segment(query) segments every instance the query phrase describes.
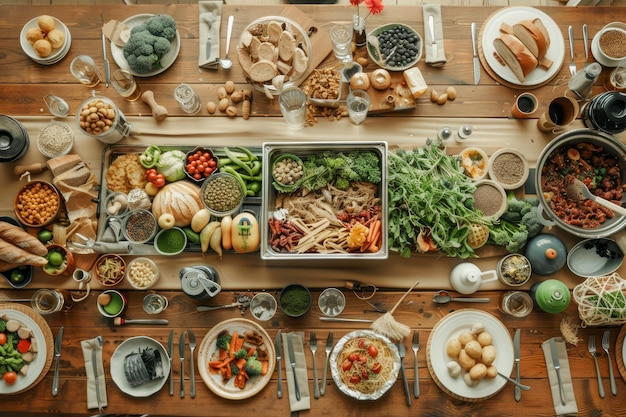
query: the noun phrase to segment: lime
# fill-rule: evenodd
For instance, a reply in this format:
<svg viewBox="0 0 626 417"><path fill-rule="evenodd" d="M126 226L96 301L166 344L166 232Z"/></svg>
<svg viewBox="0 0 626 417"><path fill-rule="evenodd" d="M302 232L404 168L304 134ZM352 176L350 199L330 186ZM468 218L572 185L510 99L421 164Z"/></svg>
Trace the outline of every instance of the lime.
<svg viewBox="0 0 626 417"><path fill-rule="evenodd" d="M63 263L64 259L64 255L61 252L53 250L48 253L48 260L51 266L57 267L59 266Z"/></svg>
<svg viewBox="0 0 626 417"><path fill-rule="evenodd" d="M49 242L53 239L53 235L52 232L46 229L43 229L38 232L37 236L40 242L45 243Z"/></svg>

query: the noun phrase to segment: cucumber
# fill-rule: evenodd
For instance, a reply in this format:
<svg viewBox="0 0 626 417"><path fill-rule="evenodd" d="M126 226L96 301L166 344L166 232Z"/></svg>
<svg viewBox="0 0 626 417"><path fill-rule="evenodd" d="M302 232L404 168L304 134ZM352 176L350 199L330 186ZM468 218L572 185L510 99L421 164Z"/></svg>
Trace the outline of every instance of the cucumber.
<svg viewBox="0 0 626 417"><path fill-rule="evenodd" d="M187 226L182 229L185 233L189 242L195 244L200 244L200 235L191 229L191 227Z"/></svg>

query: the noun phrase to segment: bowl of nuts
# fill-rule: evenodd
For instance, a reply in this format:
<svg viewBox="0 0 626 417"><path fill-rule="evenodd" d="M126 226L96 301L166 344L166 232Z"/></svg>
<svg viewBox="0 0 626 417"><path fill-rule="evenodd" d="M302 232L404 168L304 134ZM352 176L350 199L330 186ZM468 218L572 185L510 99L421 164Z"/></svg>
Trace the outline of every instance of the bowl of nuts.
<svg viewBox="0 0 626 417"><path fill-rule="evenodd" d="M304 82L301 87L307 95L308 101L316 106L334 108L339 107L343 86L342 79L342 75L340 71L328 69L315 69L311 74Z"/></svg>
<svg viewBox="0 0 626 417"><path fill-rule="evenodd" d="M117 107L112 100L105 97L94 97L84 101L76 113L76 121L82 132L89 136L97 139L104 143L113 144L130 135L132 125L127 122L123 114Z"/></svg>
<svg viewBox="0 0 626 417"><path fill-rule="evenodd" d="M126 274L126 278L129 284L134 288L140 290L145 290L151 288L158 281L159 275L159 271L154 261L145 257L138 257L128 263Z"/></svg>
<svg viewBox="0 0 626 417"><path fill-rule="evenodd" d="M223 172L218 172L207 178L202 184L200 192L201 199L204 205L214 217L222 217L236 213L242 205L245 197L242 186L237 178L231 174Z"/></svg>
<svg viewBox="0 0 626 417"><path fill-rule="evenodd" d="M59 192L53 185L45 181L39 180L34 180L24 185L18 192L15 199L14 206L15 212L18 219L23 225L34 227L42 227L47 225L56 219L61 209L61 201Z"/></svg>
<svg viewBox="0 0 626 417"><path fill-rule="evenodd" d="M302 177L304 170L303 161L299 157L292 154L282 154L275 159L272 165L272 178L278 183L284 186L289 186L296 185Z"/></svg>
<svg viewBox="0 0 626 417"><path fill-rule="evenodd" d="M74 135L72 129L67 124L56 121L51 121L50 123L40 130L37 140L37 145L40 152L45 156L49 158L53 158L68 154L71 150L74 144Z"/></svg>

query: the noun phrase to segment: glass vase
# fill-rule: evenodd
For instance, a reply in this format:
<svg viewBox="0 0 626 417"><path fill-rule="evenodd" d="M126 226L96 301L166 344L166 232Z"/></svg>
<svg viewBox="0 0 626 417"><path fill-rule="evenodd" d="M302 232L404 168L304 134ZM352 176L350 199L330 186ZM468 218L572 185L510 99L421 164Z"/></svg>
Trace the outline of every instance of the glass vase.
<svg viewBox="0 0 626 417"><path fill-rule="evenodd" d="M359 15L353 15L353 40L356 46L356 47L360 47L365 46L366 42L365 19Z"/></svg>

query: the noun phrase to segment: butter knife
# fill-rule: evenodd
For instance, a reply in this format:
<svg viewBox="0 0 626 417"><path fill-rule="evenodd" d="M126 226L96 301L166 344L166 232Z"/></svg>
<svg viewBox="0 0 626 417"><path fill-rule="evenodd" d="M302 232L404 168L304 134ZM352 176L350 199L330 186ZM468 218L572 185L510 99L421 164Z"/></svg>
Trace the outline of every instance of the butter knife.
<svg viewBox="0 0 626 417"><path fill-rule="evenodd" d="M560 371L560 363L558 355L558 352L554 338L552 338L549 343L550 345L550 349L554 368L556 373L559 389L561 403L564 407L566 404L565 395L562 381Z"/></svg>
<svg viewBox="0 0 626 417"><path fill-rule="evenodd" d="M429 27L431 36L432 44L433 59L436 60L438 56L438 45L435 38L434 15L430 15L429 18Z"/></svg>
<svg viewBox="0 0 626 417"><path fill-rule="evenodd" d="M297 379L296 368L296 360L293 345L292 339L293 335L288 333L287 337L288 351L289 359L292 370L296 400L300 401L301 397Z"/></svg>
<svg viewBox="0 0 626 417"><path fill-rule="evenodd" d="M180 398L184 398L185 394L184 385L184 367L185 345L185 336L186 334L184 330L181 334L179 342L179 346L180 368Z"/></svg>
<svg viewBox="0 0 626 417"><path fill-rule="evenodd" d="M109 62L107 56L106 41L106 37L104 32L104 28L103 28L102 33L102 38L103 60L103 65L105 80L105 84L108 89L110 82L110 67ZM104 22L102 14L101 15L102 26L104 27Z"/></svg>
<svg viewBox="0 0 626 417"><path fill-rule="evenodd" d="M210 59L211 51L211 39L210 34L209 34L206 41L206 60L208 60Z"/></svg>
<svg viewBox="0 0 626 417"><path fill-rule="evenodd" d="M474 81L474 85L478 85L480 78L480 67L477 49L476 23L472 21L471 26L471 33L473 60Z"/></svg>
<svg viewBox="0 0 626 417"><path fill-rule="evenodd" d="M281 336L281 331L280 328L277 332L275 339L275 346L277 365L277 377L278 381L277 395L279 399L282 398L283 393L282 392L283 387L282 386L282 370L281 361L282 357Z"/></svg>
<svg viewBox="0 0 626 417"><path fill-rule="evenodd" d="M520 341L520 337L521 329L517 329L514 335L513 343L514 345L514 360L516 371L516 382L520 383L520 364L521 358ZM516 401L520 401L521 397L521 388L516 385L514 389L514 396Z"/></svg>
<svg viewBox="0 0 626 417"><path fill-rule="evenodd" d="M173 371L172 372L173 345L174 331L172 328L169 333L168 342L168 354L170 363L169 382L169 396L173 396L174 392Z"/></svg>
<svg viewBox="0 0 626 417"><path fill-rule="evenodd" d="M55 365L53 382L52 391L53 396L57 396L59 389L59 362L61 355L62 342L64 327L61 327L56 337L54 345L54 349Z"/></svg>
<svg viewBox="0 0 626 417"><path fill-rule="evenodd" d="M406 371L404 363L404 358L406 354L406 349L403 343L397 343L396 345L398 349L400 358L401 373L403 379L403 383L407 406L411 406L411 397L409 389L409 386L406 374Z"/></svg>
<svg viewBox="0 0 626 417"><path fill-rule="evenodd" d="M101 335L95 338L95 345L92 349L92 363L95 386L97 406L99 411L102 412L103 408L101 404L101 399L100 395L99 382L98 368L97 359L97 348L101 348L103 340Z"/></svg>

